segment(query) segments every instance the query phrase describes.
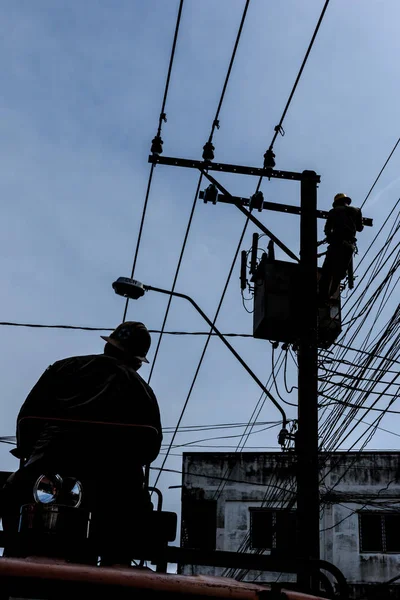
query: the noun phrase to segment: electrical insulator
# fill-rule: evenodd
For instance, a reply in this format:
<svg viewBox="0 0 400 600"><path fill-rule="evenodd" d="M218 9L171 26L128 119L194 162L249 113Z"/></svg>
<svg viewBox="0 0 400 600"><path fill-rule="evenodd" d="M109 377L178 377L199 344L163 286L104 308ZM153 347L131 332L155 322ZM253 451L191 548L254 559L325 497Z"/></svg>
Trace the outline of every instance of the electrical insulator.
<svg viewBox="0 0 400 600"><path fill-rule="evenodd" d="M264 197L262 192L258 190L250 199L250 208L253 209L257 208L259 212L261 212L263 208Z"/></svg>
<svg viewBox="0 0 400 600"><path fill-rule="evenodd" d="M288 432L286 428L282 428L278 436L278 441L279 445L284 446L285 443L287 438L288 438Z"/></svg>
<svg viewBox="0 0 400 600"><path fill-rule="evenodd" d="M204 193L203 198L204 203L211 202L215 205L217 203L218 195L218 190L215 184L211 184L205 189Z"/></svg>
<svg viewBox="0 0 400 600"><path fill-rule="evenodd" d="M152 141L151 150L152 154L160 155L163 151L163 140L162 140L160 135L156 135L153 139Z"/></svg>
<svg viewBox="0 0 400 600"><path fill-rule="evenodd" d="M275 155L272 149L269 149L265 152L264 157L264 169L273 169L276 163L275 162Z"/></svg>
<svg viewBox="0 0 400 600"><path fill-rule="evenodd" d="M203 148L203 154L202 156L205 161L212 161L214 158L214 152L215 148L211 141L207 141Z"/></svg>

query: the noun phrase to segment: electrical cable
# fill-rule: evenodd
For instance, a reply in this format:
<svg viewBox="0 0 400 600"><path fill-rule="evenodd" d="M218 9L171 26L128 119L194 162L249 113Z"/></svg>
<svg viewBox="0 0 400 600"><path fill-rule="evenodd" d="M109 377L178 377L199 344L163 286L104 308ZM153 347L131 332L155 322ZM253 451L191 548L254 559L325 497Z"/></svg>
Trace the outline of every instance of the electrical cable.
<svg viewBox="0 0 400 600"><path fill-rule="evenodd" d="M230 62L224 84L219 105L217 111L218 116L220 111L227 87L231 72L234 58L238 47L243 28L244 21L246 16L249 3L250 0L247 0L245 5L234 48L233 57ZM211 337L210 334L207 339L191 385L182 409L177 423L176 430L173 435L170 444L171 449L175 438L187 406L204 357ZM217 309L213 322L214 325L219 313L225 293L229 283L231 273L232 273L237 256L240 250L239 244L236 253L221 300ZM169 449L167 452L164 458L161 469L157 476L154 486L156 486L168 458ZM199 180L196 192L195 200L193 206L193 212L197 200L202 178L202 174L200 174ZM166 322L170 304L169 302L164 319L164 325ZM240 240L241 245L247 225L248 219ZM158 341L156 353L158 351L161 341L162 333ZM212 134L216 126L215 118L212 128ZM179 270L178 268L175 275L174 284L176 280ZM212 135L210 135L209 142L211 144ZM184 248L182 248L181 258L183 255ZM152 371L155 363L154 359L152 367Z"/></svg>
<svg viewBox="0 0 400 600"><path fill-rule="evenodd" d="M112 331L116 328L110 327L97 327L54 324L41 324L10 322L0 322L0 326L10 326L15 327L36 328L59 329L89 331ZM200 331L191 332L187 331L164 331L164 335L179 335L202 336L206 336L210 335L219 337L214 332ZM238 333L228 332L223 334L224 337L230 337L253 338L253 334ZM161 333L161 330L149 329L149 333Z"/></svg>
<svg viewBox="0 0 400 600"><path fill-rule="evenodd" d="M385 339L391 339L393 328L390 323L396 321L396 313L386 328L382 328L382 334L375 344L372 348L361 348L365 361L359 364L354 364L354 361L345 361L340 358L341 364L348 363L351 368L361 368L376 373L380 380L382 375L386 373L388 369L387 365L397 364L397 356L390 351L389 353L384 351L384 347ZM355 444L370 431L368 438L364 444L370 440L374 431L379 425L380 420L387 411L382 409L377 419L371 424L366 423L368 428L358 439ZM373 306L381 297L380 305L383 306L382 296L384 298L391 275L384 279L385 283L384 286L377 290L374 301L370 304ZM349 349L347 345L341 344L343 347L338 350L345 349L347 353L349 351L358 352L355 348ZM376 362L378 360L382 362L377 368L372 361ZM393 347L398 346L398 342L394 341ZM337 390L343 389L343 386L338 385ZM385 384L393 384L393 379L392 382L381 382ZM375 382L373 379L369 382L374 386ZM329 355L329 361L332 362L332 357ZM354 394L354 389L348 392ZM248 545L239 550L243 551ZM348 407L342 406L344 411ZM358 379L354 376L355 382ZM328 357L323 357L326 361ZM396 375L398 373L391 371ZM352 387L358 387L358 384ZM335 363L336 356L333 360ZM368 377L369 381L372 378ZM369 336L367 335L367 341Z"/></svg>
<svg viewBox="0 0 400 600"><path fill-rule="evenodd" d="M299 71L285 107L278 125L275 126L275 133L273 137L269 148L272 150L277 137L279 133L283 131L282 125L296 89L301 77L309 56L317 35L319 29L325 14L327 8L330 0L326 0L321 13L312 37L306 53Z"/></svg>
<svg viewBox="0 0 400 600"><path fill-rule="evenodd" d="M396 149L400 141L400 137L398 139L390 153L379 173L371 187L362 204L360 208L362 209L365 204L367 201L375 186L390 160Z"/></svg>
<svg viewBox="0 0 400 600"><path fill-rule="evenodd" d="M160 113L157 133L157 137L161 140L160 136L162 127L162 122L166 120L165 109L169 87L173 63L174 61L177 41L180 24L183 5L184 0L180 0L173 41L172 45L170 58L162 105ZM135 271L137 259L141 242L142 233L147 210L148 202L151 188L155 165L155 163L152 163L149 176L141 219L136 247L133 262L131 273L131 278L133 278ZM129 297L126 300L122 321L125 322L129 303Z"/></svg>
<svg viewBox="0 0 400 600"><path fill-rule="evenodd" d="M171 448L175 438L187 407L190 398L206 352L211 338L211 334L206 341L198 364L191 384L177 423L176 430L173 435L170 445ZM248 218L243 229L228 276L224 289L213 320L213 324L214 326L218 316L225 296L236 261L247 228L248 222ZM156 487L162 472L162 467L158 474L153 487ZM164 466L168 457L168 450L166 455L164 458L162 466Z"/></svg>
<svg viewBox="0 0 400 600"><path fill-rule="evenodd" d="M235 452L242 452L253 430L256 421L259 416L262 409L266 400L266 398L262 392L259 398L254 409L253 410L246 427L243 433L241 438L236 447ZM222 493L228 481L230 481L230 476L232 472L234 467L227 467L224 473L223 478L217 489L214 494L213 499L218 500ZM270 384L272 377L272 372L265 385L266 389Z"/></svg>
<svg viewBox="0 0 400 600"><path fill-rule="evenodd" d="M178 262L173 281L171 291L174 292L178 278L185 250L193 219L202 180L202 174L200 174L197 185L191 210L182 245ZM167 307L164 316L160 334L159 336L148 379L148 383L150 383L157 359L164 331L168 317L173 296L171 294L168 299Z"/></svg>
<svg viewBox="0 0 400 600"><path fill-rule="evenodd" d="M232 439L240 437L241 439L242 435L240 434L236 435L219 436L201 439L199 440L195 440L181 444L174 444L171 448L175 449L179 447L183 447L190 446L194 444L206 441L226 439ZM279 422L278 424L270 425L262 428L255 431L252 431L251 435L254 435L264 431L272 429L280 425L281 425Z"/></svg>
<svg viewBox="0 0 400 600"><path fill-rule="evenodd" d="M230 77L233 64L241 36L250 0L246 0L246 2L239 27L231 59L229 64L215 118L213 122L209 138L208 144L211 145L212 139L215 129L219 123L218 118L221 110L227 87ZM188 237L191 227L191 225L198 198L202 180L202 174L200 174L194 199L187 227L184 238L172 287L172 291L174 291L179 274L182 261L185 250ZM170 296L165 313L160 335L158 340L154 357L148 381L150 384L151 379L158 355L163 335L163 332L167 321L172 300L172 296Z"/></svg>
<svg viewBox="0 0 400 600"><path fill-rule="evenodd" d="M297 408L298 404L290 402L284 399L280 394L276 380L275 371L275 362L274 357L275 349L274 344L272 344L272 348L271 357L272 361L271 370L275 389L277 394L281 401L288 405L292 406ZM286 356L288 351L289 350L286 350Z"/></svg>
<svg viewBox="0 0 400 600"><path fill-rule="evenodd" d="M212 479L217 481L223 479L223 478L216 475L213 475L197 473L186 471L184 472L181 470L167 468L163 468L162 471L183 475L192 475L196 477L204 478L208 479L212 478ZM230 483L238 483L260 487L265 487L265 483L260 483L243 480L237 479L230 479ZM160 471L161 467L150 466L150 470ZM282 487L281 489L286 492L287 490ZM279 487L272 485L271 483L271 487Z"/></svg>

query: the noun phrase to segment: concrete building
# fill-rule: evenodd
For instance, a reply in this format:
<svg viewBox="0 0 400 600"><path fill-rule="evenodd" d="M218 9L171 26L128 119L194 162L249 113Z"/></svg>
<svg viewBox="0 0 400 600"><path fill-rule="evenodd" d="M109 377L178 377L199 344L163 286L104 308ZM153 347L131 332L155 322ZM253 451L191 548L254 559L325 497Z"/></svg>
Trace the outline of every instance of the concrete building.
<svg viewBox="0 0 400 600"><path fill-rule="evenodd" d="M290 453L183 453L182 526L181 545L187 547L272 554L278 556L296 556L295 529L296 491L295 482L295 455ZM367 598L376 591L371 588L400 575L400 452L339 452L332 454L321 454L321 507L320 520L321 558L333 563L342 571L351 587L352 598ZM237 576L238 572L215 568L182 566L182 572L186 573ZM290 581L290 575L248 572L240 574L245 580L274 581L281 576L281 581ZM400 598L400 585L392 584L379 598Z"/></svg>

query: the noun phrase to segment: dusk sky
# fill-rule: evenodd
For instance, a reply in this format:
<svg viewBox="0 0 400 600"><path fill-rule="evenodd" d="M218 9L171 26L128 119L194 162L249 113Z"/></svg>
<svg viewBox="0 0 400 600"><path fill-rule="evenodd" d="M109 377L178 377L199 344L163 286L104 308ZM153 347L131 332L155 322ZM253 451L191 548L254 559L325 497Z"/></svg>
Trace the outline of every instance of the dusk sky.
<svg viewBox="0 0 400 600"><path fill-rule="evenodd" d="M18 0L1 4L0 66L2 89L0 101L1 207L1 322L57 324L113 328L122 320L125 301L113 293L111 283L119 276L130 276L150 167L147 160L158 123L179 2L175 0ZM320 210L329 210L335 193L346 192L357 207L362 203L400 134L399 20L400 6L397 0L331 0L313 48L283 125L286 134L275 141L276 168L293 171L314 170L322 176L317 198ZM322 0L268 2L264 0L251 0L214 140L216 161L260 167L290 92L324 4ZM210 132L245 3L241 0L185 0L166 106L167 122L163 124L164 155L199 159ZM63 357L102 352L101 332L1 326L1 436L14 435L17 412L29 391L48 365ZM157 165L154 175L134 278L154 286L171 288L197 184L197 171ZM205 204L199 199L175 290L190 295L212 319L215 314L245 219L234 206ZM261 391L218 339L212 338L181 425L247 424ZM164 428L174 427L190 387L206 337L164 335L150 383L159 400ZM357 263L400 196L399 154L397 149L363 208L364 215L374 219L374 229L367 228L359 235ZM252 334L252 315L243 310L237 263L216 325L224 332ZM250 338L228 338L260 378L266 382L271 372L271 343ZM130 304L127 319L143 321L149 329L160 330L168 298L152 292ZM299 216L263 211L260 218L296 255L299 251ZM188 302L174 298L165 331L206 332L208 327ZM267 400L258 420L277 423L272 429L250 436L245 449L278 449L279 413ZM299 184L290 181L264 180L262 188L266 201L299 204ZM386 414L370 444L368 448L398 448L398 415ZM181 450L235 450L238 437L174 448L165 468L181 471ZM233 195L248 197L256 190L256 177L219 173L218 178ZM180 490L167 488L181 484L181 474L165 472L159 481L167 509L179 510ZM241 435L243 427L203 432L178 433L175 445L212 437ZM400 297L396 287L374 325L377 332L394 312ZM0 446L2 471L18 468L5 443ZM249 226L241 249L249 249L255 226ZM288 383L297 384L293 359L289 358ZM288 401L296 403L295 393L287 394L280 379L280 391ZM152 365L144 365L139 373L147 380ZM351 342L356 349L365 336L365 330ZM285 406L290 419L296 417L296 407ZM158 335L154 334L149 359L153 357ZM163 442L170 443L170 430L166 429ZM319 221L319 239L323 239L323 222Z"/></svg>

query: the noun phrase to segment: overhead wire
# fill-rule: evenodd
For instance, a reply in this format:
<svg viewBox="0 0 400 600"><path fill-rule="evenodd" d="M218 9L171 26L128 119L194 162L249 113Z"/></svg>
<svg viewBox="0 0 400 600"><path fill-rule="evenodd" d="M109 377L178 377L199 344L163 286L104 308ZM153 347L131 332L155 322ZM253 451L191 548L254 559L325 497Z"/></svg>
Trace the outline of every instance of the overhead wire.
<svg viewBox="0 0 400 600"><path fill-rule="evenodd" d="M327 7L330 1L328 0L325 3L323 10L321 14L312 38L304 60L290 95L279 124L275 128L275 134L272 141L270 146L270 150L272 151L273 145L279 132L283 133L282 132L282 124L294 94L309 55L314 42ZM258 192L261 186L262 181L263 177L261 175L256 189L256 193ZM247 218L244 228L242 236L243 238L248 222L249 218ZM227 575L232 577L232 572Z"/></svg>
<svg viewBox="0 0 400 600"><path fill-rule="evenodd" d="M271 143L270 148L272 150L273 145L280 130L282 130L282 124L300 79L317 34L325 13L325 12L330 0L326 0L325 4L320 16L316 27L304 59L294 85L285 108L279 124L275 129L275 135ZM235 253L233 261L221 299L219 306L220 307L224 298L226 290L230 280L231 274L239 252L249 221L249 215L246 220L239 240L239 244ZM259 192L263 179L263 175L261 175L258 182L255 193ZM251 212L251 206L250 208L250 214Z"/></svg>
<svg viewBox="0 0 400 600"><path fill-rule="evenodd" d="M373 347L366 348L365 346L361 349L364 354L365 359L362 365L363 368L368 370L373 369L377 375L387 373L387 364L391 364L392 365L397 363L398 357L392 353L383 352L385 340L391 339L392 331L389 323L397 321L396 320L394 315L386 327L382 328L382 334ZM352 445L352 448L360 442L364 437L364 441L361 449L365 447L371 440L383 417L390 409L387 407L381 411L376 419L370 424L366 423L367 428L357 439ZM385 288L388 284L390 277L386 276L384 279L384 284L378 288L375 294L375 298L371 305L372 306L376 303L381 295L385 295ZM249 535L248 533L239 551L249 551L250 546ZM227 574L241 579L247 572L231 573L233 572ZM371 363L377 360L382 360L378 368L374 367ZM336 424L340 416L348 407L343 406L343 408L336 417ZM280 493L275 491L272 502L276 505L276 500ZM341 442L336 436L335 448ZM334 450L332 445L331 452L326 455L331 457ZM399 347L398 341L396 341L391 345ZM347 352L348 348L347 345L342 344ZM393 378L391 382L385 382L389 385L393 384ZM349 390L350 393L354 394L356 390ZM366 322L366 314L363 318L363 322ZM354 368L360 368L359 364L354 366ZM328 359L332 360L332 356L330 354ZM383 363L387 358L387 363ZM383 305L382 300L379 304ZM379 354L380 359L376 358ZM360 408L357 404L356 409ZM368 334L366 340L368 343ZM369 392L373 391L372 387ZM358 422L362 422L360 418ZM370 289L367 284L367 289ZM395 372L396 377L398 373ZM374 385L374 379L372 384ZM340 389L340 386L336 386Z"/></svg>
<svg viewBox="0 0 400 600"><path fill-rule="evenodd" d="M220 112L225 95L233 64L239 44L250 1L246 0L233 51L224 83L219 104L218 105L216 116L214 119L209 140L209 144L211 144L212 135L215 130L217 120L218 121ZM186 410L193 389L205 355L211 336L210 334L207 339L186 398L177 422L176 430L173 435L170 444L171 448ZM213 321L214 326L229 282L230 276L225 286L224 291ZM162 463L161 469L158 474L154 485L156 486L162 473L163 468L168 458L169 449L167 452ZM193 211L196 204L202 179L202 174L200 174L192 210ZM234 265L240 247L239 245L230 272L232 273ZM162 335L161 333L157 346L156 354L160 346ZM168 315L166 311L164 319L163 326L165 325ZM179 272L177 268L174 280L175 284ZM240 244L244 236L245 229L240 240ZM166 310L169 311L170 301ZM184 248L182 248L181 257L183 253ZM154 367L154 360L153 365L152 370Z"/></svg>
<svg viewBox="0 0 400 600"><path fill-rule="evenodd" d="M298 403L293 403L286 400L282 397L278 388L278 387L275 374L275 347L272 343L271 362L272 362L271 369L274 385L276 392L281 401L286 404L295 407L299 406L296 404ZM288 350L287 349L285 355L287 357ZM284 358L285 361L285 356Z"/></svg>
<svg viewBox="0 0 400 600"><path fill-rule="evenodd" d="M388 370L388 365L394 365L398 363L398 354L394 353L396 346L398 352L399 345L398 340L395 340L392 345L393 350L384 351L386 341L393 337L393 327L396 322L396 313L394 313L388 324L381 329L381 335L375 339L374 345L369 347L365 346L360 348L364 360L357 364L354 360L345 362L344 357L349 351L357 353L359 349L353 348L349 348L348 344L338 343L336 349L345 351L341 358L334 356L330 353L326 352L322 359L334 363L338 359L342 365L346 363L353 369L362 369L362 371L376 374L375 380L372 375L368 377L362 376L374 387L379 381L385 385L392 386L398 373L389 368L395 376L391 381L382 381L382 375L387 374ZM394 394L388 407L379 410L379 416L371 423L366 423L367 428L352 445L352 448L364 438L363 447L370 442L383 417L387 412L393 400L398 395ZM373 306L378 303L382 308L386 303L386 299L389 295L388 286L392 277L391 269L397 269L398 265L393 263L388 272L389 276L384 276L383 285L379 286L370 305ZM349 406L344 406L351 403L346 401L337 415L335 419L337 423L344 410L348 410ZM247 536L247 538L239 551L249 551L249 540ZM359 391L356 389L351 389L347 391L352 394ZM341 385L336 386L337 390L343 389L346 384ZM370 337L367 332L365 339L367 344ZM356 383L358 378L351 373L352 378ZM375 391L373 387L369 387L369 393ZM331 457L334 448L332 445L331 452L327 455ZM367 313L363 318L363 323L366 322ZM279 492L275 492L273 496L275 502L276 496ZM360 404L356 403L355 408L358 410ZM337 439L335 445L339 444L341 440ZM370 292L369 281L366 287ZM361 407L368 411L368 407L363 406ZM373 323L377 322L373 316ZM358 387L359 383L351 387ZM381 363L376 365L377 360ZM351 323L347 329L351 328ZM363 420L359 418L359 423ZM388 242L393 242L393 239Z"/></svg>
<svg viewBox="0 0 400 600"><path fill-rule="evenodd" d="M181 447L191 446L193 444L202 442L207 441L215 440L228 439L242 438L242 434L238 434L236 435L229 435L212 437L208 438L204 438L199 440L195 440L188 442L180 444L175 444L171 447L174 449ZM255 435L264 431L272 429L280 425L280 423L276 424L273 424L251 432L251 435Z"/></svg>
<svg viewBox="0 0 400 600"><path fill-rule="evenodd" d="M389 155L379 173L372 185L363 202L360 208L363 208L374 188L381 176L386 167L400 142L400 136L391 151Z"/></svg>
<svg viewBox="0 0 400 600"><path fill-rule="evenodd" d="M278 127L276 134L270 147L271 149L281 126L292 99L308 58L310 52L317 34L324 15L329 2L329 0L327 0L321 14L304 60L299 73L297 77L288 101ZM245 222L234 257L222 295L215 317L214 324L225 296L226 290L228 286L234 266L236 262L249 221L249 215ZM259 191L264 176L260 176L255 194ZM200 359L199 367L203 359L204 352ZM195 377L197 377L198 370L197 369ZM207 347L208 342L207 340L206 345ZM250 211L251 213L251 206Z"/></svg>
<svg viewBox="0 0 400 600"><path fill-rule="evenodd" d="M102 327L80 326L75 325L53 324L27 323L13 322L0 322L0 326L35 328L54 329L79 330L84 331L113 331L115 327ZM201 331L164 331L163 335L202 336L218 336L215 332ZM221 334L226 337L254 338L252 334L228 332ZM161 330L157 329L149 329L149 333L161 333Z"/></svg>
<svg viewBox="0 0 400 600"><path fill-rule="evenodd" d="M215 117L211 129L208 144L211 144L215 129L219 124L219 116L225 96L233 65L241 36L249 5L250 0L246 0L234 47L223 86ZM173 292L175 288L184 254L188 237L190 231L202 181L202 174L200 173L188 223L185 234L171 290ZM167 321L172 301L172 295L168 299L167 307L165 312L160 335L157 344L148 382L150 382L153 373L163 336L163 332Z"/></svg>
<svg viewBox="0 0 400 600"><path fill-rule="evenodd" d="M278 134L282 132L282 125L292 100L297 87L310 54L323 19L330 0L326 0L316 26L309 45L295 81L286 104L279 122L275 127L275 132L270 145L270 150L272 150Z"/></svg>
<svg viewBox="0 0 400 600"><path fill-rule="evenodd" d="M246 444L253 430L256 421L260 414L265 402L264 394L262 393L257 401L244 431L235 449L235 453L242 451ZM229 481L234 468L234 466L230 467L227 467L224 473L220 483L214 493L213 499L218 500L222 493L226 485ZM265 385L265 387L271 386L272 374L271 373Z"/></svg>
<svg viewBox="0 0 400 600"><path fill-rule="evenodd" d="M166 121L165 109L169 88L171 76L175 55L179 29L181 20L182 11L184 0L180 0L178 10L173 41L171 51L168 69L161 109L156 137L160 137L163 121ZM133 278L135 271L141 240L147 209L154 172L155 167L155 163L152 163L150 169L146 192L138 235L131 273L131 278ZM123 323L126 319L129 302L129 297L126 300L123 316Z"/></svg>

